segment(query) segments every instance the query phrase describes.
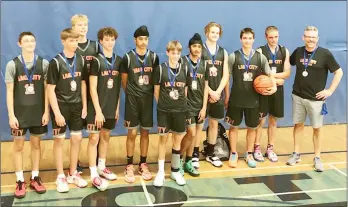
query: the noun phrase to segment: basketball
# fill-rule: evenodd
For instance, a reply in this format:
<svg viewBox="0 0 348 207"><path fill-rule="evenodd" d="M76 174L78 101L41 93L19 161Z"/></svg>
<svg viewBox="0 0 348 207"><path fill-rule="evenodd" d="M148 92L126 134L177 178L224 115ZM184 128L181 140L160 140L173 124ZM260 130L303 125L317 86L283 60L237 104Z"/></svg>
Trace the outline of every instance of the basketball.
<svg viewBox="0 0 348 207"><path fill-rule="evenodd" d="M257 93L262 94L263 92L264 91L273 86L272 79L266 75L258 75L260 76L256 77L253 83L254 88Z"/></svg>

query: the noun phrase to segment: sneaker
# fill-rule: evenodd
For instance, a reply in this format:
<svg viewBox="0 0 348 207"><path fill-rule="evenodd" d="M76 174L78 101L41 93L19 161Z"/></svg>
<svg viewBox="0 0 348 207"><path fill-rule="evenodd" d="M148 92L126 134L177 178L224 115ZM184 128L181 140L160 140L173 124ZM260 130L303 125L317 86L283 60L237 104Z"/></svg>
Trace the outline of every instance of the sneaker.
<svg viewBox="0 0 348 207"><path fill-rule="evenodd" d="M78 161L77 166L77 171L80 175L81 174L83 173L83 169L81 165L80 166L80 161Z"/></svg>
<svg viewBox="0 0 348 207"><path fill-rule="evenodd" d="M125 177L125 181L128 183L132 183L135 182L135 178L134 171L135 171L133 165L134 164L130 164L126 166L124 173Z"/></svg>
<svg viewBox="0 0 348 207"><path fill-rule="evenodd" d="M183 166L183 162L181 158L180 160L180 164L179 171L182 176L184 176L185 172Z"/></svg>
<svg viewBox="0 0 348 207"><path fill-rule="evenodd" d="M56 182L57 188L56 188L58 192L63 193L67 192L69 191L69 187L67 181L68 180L64 177L65 178L57 178Z"/></svg>
<svg viewBox="0 0 348 207"><path fill-rule="evenodd" d="M181 186L186 184L186 182L184 178L181 174L180 172L171 172L171 179L175 180L177 184Z"/></svg>
<svg viewBox="0 0 348 207"><path fill-rule="evenodd" d="M72 175L70 175L69 171L68 174L66 181L67 179L67 183L71 184L75 184L76 186L80 188L83 188L87 187L88 184L87 181L82 178L80 174L75 171L76 172Z"/></svg>
<svg viewBox="0 0 348 207"><path fill-rule="evenodd" d="M97 168L98 174L108 180L116 180L117 178L116 174L115 174L107 168L106 168L103 170L102 170L99 168Z"/></svg>
<svg viewBox="0 0 348 207"><path fill-rule="evenodd" d="M261 151L261 146L259 145L255 145L254 147L254 151L253 155L255 160L258 162L264 162L264 158Z"/></svg>
<svg viewBox="0 0 348 207"><path fill-rule="evenodd" d="M192 160L192 164L195 169L199 169L200 165L199 162L199 158L197 157L193 157Z"/></svg>
<svg viewBox="0 0 348 207"><path fill-rule="evenodd" d="M245 155L245 160L247 163L249 167L254 168L256 167L257 163L254 159L253 155L248 153L248 151Z"/></svg>
<svg viewBox="0 0 348 207"><path fill-rule="evenodd" d="M229 162L229 166L233 168L236 168L238 164L238 155L236 152L235 154L231 153L230 155Z"/></svg>
<svg viewBox="0 0 348 207"><path fill-rule="evenodd" d="M19 180L16 182L16 186L14 194L16 198L20 199L25 197L26 195L26 183Z"/></svg>
<svg viewBox="0 0 348 207"><path fill-rule="evenodd" d="M35 175L34 179L30 179L30 188L34 190L38 193L41 194L46 192L46 188L44 186L40 177L36 176Z"/></svg>
<svg viewBox="0 0 348 207"><path fill-rule="evenodd" d="M316 157L312 160L314 161L314 165L315 171L319 172L323 172L324 170L323 163L322 163L320 158Z"/></svg>
<svg viewBox="0 0 348 207"><path fill-rule="evenodd" d="M217 156L213 155L211 156L207 155L206 157L206 161L207 161L213 165L215 167L222 167L223 165L223 164Z"/></svg>
<svg viewBox="0 0 348 207"><path fill-rule="evenodd" d="M293 152L293 155L292 153L286 164L292 166L301 161L300 155L295 152Z"/></svg>
<svg viewBox="0 0 348 207"><path fill-rule="evenodd" d="M146 163L143 163L139 166L138 171L140 175L141 175L144 180L151 180L152 178L152 173L150 172L148 167Z"/></svg>
<svg viewBox="0 0 348 207"><path fill-rule="evenodd" d="M165 179L165 173L163 171L159 171L156 176L154 180L153 185L156 187L162 187L164 185Z"/></svg>
<svg viewBox="0 0 348 207"><path fill-rule="evenodd" d="M272 162L276 162L278 161L278 157L277 156L274 152L273 149L273 145L269 145L267 149L267 153L266 151L265 156Z"/></svg>
<svg viewBox="0 0 348 207"><path fill-rule="evenodd" d="M194 177L198 177L200 175L198 171L193 167L192 160L187 161L189 162L185 162L183 166L184 172L188 173L192 176Z"/></svg>
<svg viewBox="0 0 348 207"><path fill-rule="evenodd" d="M103 179L98 176L98 177L93 178L92 182L93 186L95 186L98 190L103 191L105 191L107 188L109 184L107 180Z"/></svg>

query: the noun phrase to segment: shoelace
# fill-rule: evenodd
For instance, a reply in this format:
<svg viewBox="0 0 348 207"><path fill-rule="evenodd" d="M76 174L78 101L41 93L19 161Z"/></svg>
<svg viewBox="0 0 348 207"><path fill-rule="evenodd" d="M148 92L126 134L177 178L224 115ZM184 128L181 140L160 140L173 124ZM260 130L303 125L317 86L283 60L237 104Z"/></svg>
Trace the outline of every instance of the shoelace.
<svg viewBox="0 0 348 207"><path fill-rule="evenodd" d="M111 171L107 168L106 167L103 171L104 173L111 174Z"/></svg>
<svg viewBox="0 0 348 207"><path fill-rule="evenodd" d="M23 182L19 180L17 183L18 184L17 187L19 190L23 190L22 189L24 182Z"/></svg>
<svg viewBox="0 0 348 207"><path fill-rule="evenodd" d="M35 175L34 180L40 187L42 185L42 181L40 177L36 176Z"/></svg>

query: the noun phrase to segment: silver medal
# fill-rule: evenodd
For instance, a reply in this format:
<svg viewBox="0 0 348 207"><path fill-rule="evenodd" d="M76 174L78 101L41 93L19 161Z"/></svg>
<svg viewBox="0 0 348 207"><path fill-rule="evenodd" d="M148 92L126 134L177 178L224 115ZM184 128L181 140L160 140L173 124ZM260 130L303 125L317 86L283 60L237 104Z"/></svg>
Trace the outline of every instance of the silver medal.
<svg viewBox="0 0 348 207"><path fill-rule="evenodd" d="M70 82L71 90L72 91L76 91L77 87L77 84L75 80L73 80Z"/></svg>
<svg viewBox="0 0 348 207"><path fill-rule="evenodd" d="M253 78L253 74L252 73L244 72L243 75L243 81L252 81L253 80L252 76Z"/></svg>
<svg viewBox="0 0 348 207"><path fill-rule="evenodd" d="M140 76L138 81L139 83L139 85L143 85L144 84L144 80L142 76Z"/></svg>
<svg viewBox="0 0 348 207"><path fill-rule="evenodd" d="M192 82L192 90L197 90L197 82L198 81L194 80Z"/></svg>
<svg viewBox="0 0 348 207"><path fill-rule="evenodd" d="M277 72L276 68L277 69L276 67L271 67L271 72L272 74L276 74Z"/></svg>
<svg viewBox="0 0 348 207"><path fill-rule="evenodd" d="M173 100L175 95L175 94L174 90L171 90L169 94L169 95Z"/></svg>
<svg viewBox="0 0 348 207"><path fill-rule="evenodd" d="M217 68L215 66L211 66L213 67L210 67L210 72L213 73L217 73Z"/></svg>
<svg viewBox="0 0 348 207"><path fill-rule="evenodd" d="M178 100L179 96L179 94L178 90L174 90L174 95L173 99L176 100Z"/></svg>
<svg viewBox="0 0 348 207"><path fill-rule="evenodd" d="M33 84L29 84L26 88L25 94L35 94L34 87L34 85Z"/></svg>
<svg viewBox="0 0 348 207"><path fill-rule="evenodd" d="M305 77L308 76L308 72L307 71L303 71L302 75Z"/></svg>
<svg viewBox="0 0 348 207"><path fill-rule="evenodd" d="M107 83L107 87L110 89L113 88L113 83L114 83L113 79L109 78L111 79L108 79Z"/></svg>

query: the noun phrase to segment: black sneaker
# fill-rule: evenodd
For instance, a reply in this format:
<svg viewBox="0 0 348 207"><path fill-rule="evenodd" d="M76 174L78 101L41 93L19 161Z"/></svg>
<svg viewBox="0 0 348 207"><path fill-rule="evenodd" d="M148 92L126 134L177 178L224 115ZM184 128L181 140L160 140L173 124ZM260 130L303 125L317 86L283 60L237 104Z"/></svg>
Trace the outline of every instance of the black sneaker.
<svg viewBox="0 0 348 207"><path fill-rule="evenodd" d="M80 167L80 162L78 162L77 165L77 171L80 175L81 174L83 173L83 169L81 165Z"/></svg>

